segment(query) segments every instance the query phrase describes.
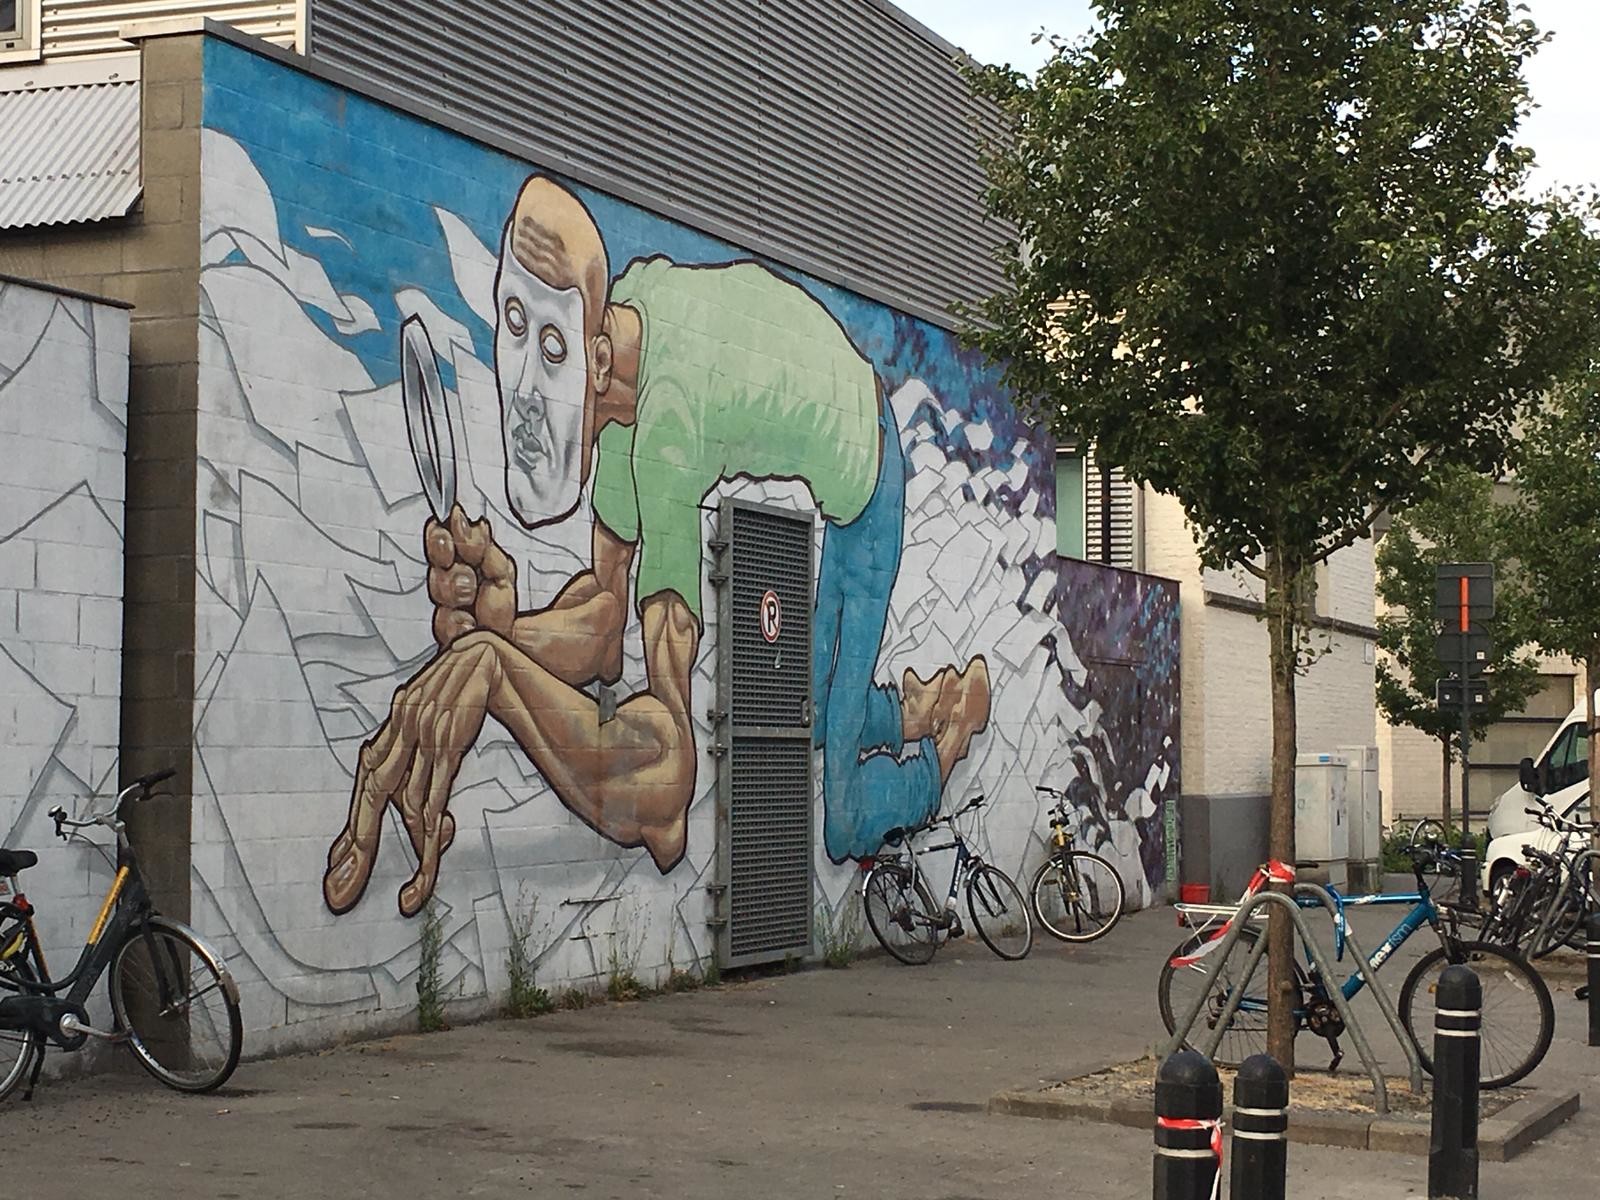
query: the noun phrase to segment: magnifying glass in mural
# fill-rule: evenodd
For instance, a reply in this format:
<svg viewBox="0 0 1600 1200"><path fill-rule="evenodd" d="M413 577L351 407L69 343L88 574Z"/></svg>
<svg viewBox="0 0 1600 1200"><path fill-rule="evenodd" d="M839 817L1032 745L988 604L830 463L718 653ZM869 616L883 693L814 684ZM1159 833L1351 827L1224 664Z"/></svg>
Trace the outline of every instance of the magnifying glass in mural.
<svg viewBox="0 0 1600 1200"><path fill-rule="evenodd" d="M430 338L420 318L412 315L401 326L401 389L408 436L424 494L437 520L446 523L456 501L457 485L457 459L452 424L435 352Z"/></svg>

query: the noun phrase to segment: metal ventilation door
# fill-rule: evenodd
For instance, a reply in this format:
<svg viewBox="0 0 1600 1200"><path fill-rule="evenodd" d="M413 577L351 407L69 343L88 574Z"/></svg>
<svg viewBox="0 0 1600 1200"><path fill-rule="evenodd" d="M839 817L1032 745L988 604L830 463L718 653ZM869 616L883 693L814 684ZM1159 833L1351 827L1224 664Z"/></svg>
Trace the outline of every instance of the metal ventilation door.
<svg viewBox="0 0 1600 1200"><path fill-rule="evenodd" d="M717 917L719 958L728 967L810 955L812 940L813 779L811 670L813 606L813 514L725 499L721 507L715 579L718 586L718 802Z"/></svg>

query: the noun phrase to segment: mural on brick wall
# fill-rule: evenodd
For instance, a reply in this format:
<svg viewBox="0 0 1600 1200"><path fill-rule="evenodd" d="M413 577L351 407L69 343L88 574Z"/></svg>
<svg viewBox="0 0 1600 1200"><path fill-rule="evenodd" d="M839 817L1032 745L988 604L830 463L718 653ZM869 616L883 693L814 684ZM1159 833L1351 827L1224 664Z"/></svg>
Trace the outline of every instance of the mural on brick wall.
<svg viewBox="0 0 1600 1200"><path fill-rule="evenodd" d="M469 519L454 497L457 462L432 340L420 315L402 324L402 399L420 481L433 509L423 532L437 656L395 693L389 715L360 752L349 817L330 850L323 892L332 912L346 913L361 899L374 865L385 811L398 812L419 865L398 894L400 913L413 917L430 898L457 825L448 808L457 773L490 719L506 730L568 811L618 846L644 848L663 874L682 861L703 746L695 737L691 675L704 633L702 502L719 484L736 479L796 481L826 519L814 651L818 741L824 756L824 843L835 862L872 854L890 827L917 825L937 812L942 784L988 722L990 697L985 661L934 667L927 682L908 669L900 686L872 682L901 546L905 472L893 419L871 366L823 306L795 284L754 262L685 266L659 256L634 261L612 280L602 235L582 201L559 184L538 175L523 184L502 234L494 279L494 371L502 435L500 461L482 465L504 477L504 505L524 530L574 519L590 479L592 560L539 609L517 611L516 561L496 542L490 521ZM629 607L639 616L646 684L606 714L584 687L619 682Z"/></svg>
<svg viewBox="0 0 1600 1200"><path fill-rule="evenodd" d="M75 952L87 931L72 924L93 915L74 912L74 900L103 892L113 871L94 851L55 842L47 812L58 803L78 814L91 807L91 797L115 790L121 677L123 492L128 388L128 315L121 309L0 279L0 439L6 467L0 479L0 720L7 748L0 758L0 846L35 850L41 858L24 883L28 890L51 899L40 920L46 951Z"/></svg>
<svg viewBox="0 0 1600 1200"><path fill-rule="evenodd" d="M1070 703L1081 709L1094 709L1100 715L1093 735L1073 744L1073 772L1066 787L1081 820L1082 835L1090 844L1111 850L1126 874L1131 863L1150 884L1165 878L1177 850L1164 836L1163 821L1179 793L1176 732L1179 727L1179 596L1176 582L1072 560L1061 561L1058 611L1071 615L1073 644L1088 669L1065 682Z"/></svg>
<svg viewBox="0 0 1600 1200"><path fill-rule="evenodd" d="M1105 808L1109 847L1141 903L1160 882L1160 823L1121 815L1159 801L1171 743L1118 745L1071 638L1053 539L1050 444L1021 421L985 366L944 332L592 191L224 44L208 44L203 176L201 447L195 912L227 944L258 1028L413 1005L422 907L431 899L446 941L442 972L452 995L483 996L501 989L510 931L530 930L539 973L550 982L600 976L620 951L645 973L704 959L715 843L713 591L704 547L723 496L816 513L817 894L842 908L882 832L982 790L996 800L983 831L994 858L1017 874L1040 854L1038 783L1064 785L1085 770L1154 784Z"/></svg>

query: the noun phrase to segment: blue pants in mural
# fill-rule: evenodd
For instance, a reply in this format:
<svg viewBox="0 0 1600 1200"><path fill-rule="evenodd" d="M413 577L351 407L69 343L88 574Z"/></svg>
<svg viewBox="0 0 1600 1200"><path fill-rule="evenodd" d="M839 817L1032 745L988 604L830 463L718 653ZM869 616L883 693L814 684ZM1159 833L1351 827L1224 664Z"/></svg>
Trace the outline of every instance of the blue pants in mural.
<svg viewBox="0 0 1600 1200"><path fill-rule="evenodd" d="M930 737L911 747L904 743L899 688L872 682L901 554L906 476L897 425L886 400L880 409L881 459L877 487L863 512L848 525L826 524L817 591L813 655L814 742L823 749L824 841L829 856L835 863L875 853L887 828L919 823L938 810L941 787L936 749Z"/></svg>

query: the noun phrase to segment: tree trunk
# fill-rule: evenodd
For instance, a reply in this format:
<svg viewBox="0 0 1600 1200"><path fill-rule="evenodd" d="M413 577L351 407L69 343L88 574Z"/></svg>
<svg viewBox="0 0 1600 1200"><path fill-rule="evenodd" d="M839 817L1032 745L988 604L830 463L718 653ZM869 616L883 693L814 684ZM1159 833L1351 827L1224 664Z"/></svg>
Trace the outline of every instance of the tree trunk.
<svg viewBox="0 0 1600 1200"><path fill-rule="evenodd" d="M1269 813L1269 849L1270 857L1292 867L1295 861L1294 799L1297 734L1295 699L1297 632L1295 578L1278 555L1268 557L1265 602L1269 635L1272 713L1271 795ZM1292 1078L1294 1072L1295 1008L1300 1000L1293 977L1294 949L1293 927L1287 913L1274 907L1269 918L1268 1051ZM1293 891L1278 885L1278 891Z"/></svg>

